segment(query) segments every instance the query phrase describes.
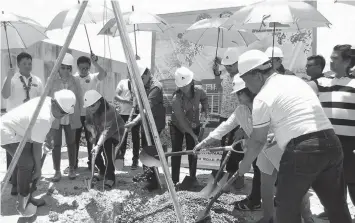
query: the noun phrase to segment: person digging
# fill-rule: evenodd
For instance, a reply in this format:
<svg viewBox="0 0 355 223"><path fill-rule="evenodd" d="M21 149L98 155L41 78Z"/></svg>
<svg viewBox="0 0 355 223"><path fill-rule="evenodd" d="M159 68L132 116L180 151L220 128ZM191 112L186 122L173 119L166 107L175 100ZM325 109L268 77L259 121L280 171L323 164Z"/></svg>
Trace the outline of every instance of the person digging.
<svg viewBox="0 0 355 223"><path fill-rule="evenodd" d="M18 172L17 177L18 184L17 185L18 194L17 209L22 216L29 217L33 216L35 214L38 207L45 205L45 201L42 199L36 199L32 197L32 189L36 187L36 183L41 176L41 160L43 143L46 142L46 147L51 145L49 132L52 124L55 119L60 119L64 116L73 113L76 102L76 97L72 91L64 89L54 93L54 98L46 97L37 119L33 127L30 137L27 141L17 163ZM40 97L36 97L10 111L2 116L0 123L1 137L1 147L7 151L12 156L14 156L19 144L22 140L28 127L34 112L39 102Z"/></svg>

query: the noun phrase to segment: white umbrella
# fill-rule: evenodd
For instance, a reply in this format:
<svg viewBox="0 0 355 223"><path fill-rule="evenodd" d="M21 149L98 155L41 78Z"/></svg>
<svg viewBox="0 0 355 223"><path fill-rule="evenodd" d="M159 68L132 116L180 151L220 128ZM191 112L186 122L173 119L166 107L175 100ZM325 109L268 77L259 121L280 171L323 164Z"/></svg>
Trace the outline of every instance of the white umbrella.
<svg viewBox="0 0 355 223"><path fill-rule="evenodd" d="M258 40L257 36L250 32L243 30L229 30L220 26L229 19L227 18L214 18L212 19L204 19L199 21L195 23L187 29L183 36L183 38L193 43L203 45L217 47L216 51L217 53L218 48L238 47L243 46L248 46Z"/></svg>
<svg viewBox="0 0 355 223"><path fill-rule="evenodd" d="M91 46L86 26L85 24L95 23L93 24L95 24L105 19L109 19L114 18L114 14L112 10L107 7L105 1L105 5L95 5L88 4L81 19L80 24L84 25L85 30L86 34L91 54L92 52ZM66 10L62 11L55 16L47 28L47 31L58 29L63 29L63 28L71 26L77 13L78 13L80 6L80 1L78 1L78 4L71 8Z"/></svg>
<svg viewBox="0 0 355 223"><path fill-rule="evenodd" d="M9 54L10 67L12 68L12 64L10 56L10 49L15 48L26 48L31 45L47 38L45 34L45 28L35 21L31 19L14 14L10 13L6 13L2 12L0 15L1 29L1 34L4 38L1 38L1 49L7 49Z"/></svg>
<svg viewBox="0 0 355 223"><path fill-rule="evenodd" d="M170 28L170 27L166 21L160 17L154 14L142 11L134 11L134 7L132 5L132 12L123 13L123 18L128 32L134 32L135 36L137 31L162 32L163 32ZM100 31L97 35L107 35L115 37L120 35L117 26L115 18L109 20ZM139 59L139 57L137 54L137 47L136 36L135 37L135 42L136 58Z"/></svg>
<svg viewBox="0 0 355 223"><path fill-rule="evenodd" d="M350 5L355 6L355 1L353 0L335 0L335 3L341 3Z"/></svg>
<svg viewBox="0 0 355 223"><path fill-rule="evenodd" d="M280 29L297 30L314 28L319 27L329 27L331 24L322 14L309 4L304 2L275 1L269 0L246 6L233 14L222 26L229 29L265 30L273 29L273 46L274 48L275 34L275 30Z"/></svg>

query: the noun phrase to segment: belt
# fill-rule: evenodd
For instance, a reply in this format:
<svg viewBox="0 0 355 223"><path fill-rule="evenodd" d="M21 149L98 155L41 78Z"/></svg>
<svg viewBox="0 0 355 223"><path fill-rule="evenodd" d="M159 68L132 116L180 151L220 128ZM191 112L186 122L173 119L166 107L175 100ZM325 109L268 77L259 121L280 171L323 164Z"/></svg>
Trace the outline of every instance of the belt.
<svg viewBox="0 0 355 223"><path fill-rule="evenodd" d="M306 134L299 136L295 138L291 139L287 145L288 147L290 144L294 144L295 145L300 143L306 140L314 138L324 138L330 135L335 135L335 133L333 129L326 129L328 130L323 130Z"/></svg>

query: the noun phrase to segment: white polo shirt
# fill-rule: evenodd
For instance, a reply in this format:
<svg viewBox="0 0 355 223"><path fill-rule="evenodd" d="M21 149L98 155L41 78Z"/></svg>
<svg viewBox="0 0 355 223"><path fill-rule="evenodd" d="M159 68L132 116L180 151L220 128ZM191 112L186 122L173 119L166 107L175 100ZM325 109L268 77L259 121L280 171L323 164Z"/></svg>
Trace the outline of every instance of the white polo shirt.
<svg viewBox="0 0 355 223"><path fill-rule="evenodd" d="M18 106L24 103L24 101L26 98L26 90L24 89L24 85L21 81L20 77L23 76L18 72L16 73L15 73L11 81L11 95L7 100L7 111L9 111ZM29 92L30 99L41 96L43 92L43 86L42 82L40 78L32 74L27 78L23 77L24 83L25 81L26 87L29 83L29 79L32 78L32 80ZM4 82L4 84L6 80L5 78Z"/></svg>
<svg viewBox="0 0 355 223"><path fill-rule="evenodd" d="M254 100L252 113L253 117L253 128L258 128L270 125L272 130L275 134L276 139L279 146L282 150L284 150L289 141L292 139L302 135L327 129L333 129L333 128L321 105L317 96L310 86L301 79L295 76L272 74L266 81L264 85Z"/></svg>
<svg viewBox="0 0 355 223"><path fill-rule="evenodd" d="M116 90L116 95L119 91L119 96L126 100L131 100L132 96L132 94L128 86L129 79L122 79L118 84ZM132 105L128 103L124 103L120 102L119 105L120 116L121 115L129 115L132 109ZM131 85L131 90L133 90L132 87Z"/></svg>
<svg viewBox="0 0 355 223"><path fill-rule="evenodd" d="M100 80L98 78L99 73L90 73L85 77L81 77L79 73L77 71L73 76L78 79L80 84L83 96L84 96L87 91L92 90L97 90L97 84L98 84ZM81 110L81 116L85 116L86 114L86 109L82 107ZM83 100L83 99L84 98L80 99ZM82 104L84 104L83 102Z"/></svg>
<svg viewBox="0 0 355 223"><path fill-rule="evenodd" d="M29 124L33 114L38 104L40 97L37 97L13 109L5 114L1 118L0 124L1 136L1 145L4 145L14 143L19 143L22 139ZM51 98L47 96L40 111L37 119L33 127L32 132L30 139L35 142L42 143L45 141L47 134L50 130L52 123L55 119L51 111Z"/></svg>

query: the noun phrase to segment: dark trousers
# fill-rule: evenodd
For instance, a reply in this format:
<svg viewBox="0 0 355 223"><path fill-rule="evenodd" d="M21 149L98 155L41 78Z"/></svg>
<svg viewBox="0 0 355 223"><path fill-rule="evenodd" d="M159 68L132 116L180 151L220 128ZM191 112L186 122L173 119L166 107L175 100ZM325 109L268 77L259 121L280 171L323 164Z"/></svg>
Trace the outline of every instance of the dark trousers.
<svg viewBox="0 0 355 223"><path fill-rule="evenodd" d="M85 126L85 122L86 118L85 116L81 116L80 119L83 127L76 129L75 137L76 145L76 160L75 167L79 166L78 165L78 157L79 153L80 145L81 134L83 130L84 130L86 142L87 143L88 159L88 164L90 167L91 163L91 151L93 147L92 143L90 141L90 134L91 134Z"/></svg>
<svg viewBox="0 0 355 223"><path fill-rule="evenodd" d="M140 145L140 125L135 125L131 130L133 146L133 156L132 160L137 160L139 159ZM125 138L121 148L122 154L123 158L126 152L127 144L127 142L128 134ZM121 115L121 116L125 123L126 122L127 122L129 118L129 115ZM133 120L135 117L137 116L133 116Z"/></svg>
<svg viewBox="0 0 355 223"><path fill-rule="evenodd" d="M12 157L10 153L6 152L7 169L7 171L11 163L12 159ZM14 171L11 177L10 176L10 181L13 186L16 186L16 182L14 182L13 179L12 181L14 174L16 179L17 173L15 175L15 169Z"/></svg>
<svg viewBox="0 0 355 223"><path fill-rule="evenodd" d="M195 146L195 142L191 135L187 133L182 133L175 125L171 124L170 125L170 132L172 144L172 152L175 152L182 151L182 147L184 138L185 137L186 146L186 150L192 150ZM174 156L172 157L171 157L172 179L174 183L178 183L179 181L180 170L181 160L181 156ZM189 172L191 177L196 177L197 161L197 157L193 155L189 155L188 157L189 165ZM194 133L197 135L199 135L200 130L199 126L198 128L193 129Z"/></svg>
<svg viewBox="0 0 355 223"><path fill-rule="evenodd" d="M75 133L76 129L71 129L71 125L61 125L60 124L59 129L51 129L53 136L54 143L54 147L52 152L52 156L53 160L54 170L59 171L60 171L61 156L62 138L62 127L64 130L68 152L69 166L70 168L74 168L76 161L76 154Z"/></svg>
<svg viewBox="0 0 355 223"><path fill-rule="evenodd" d="M228 161L226 165L226 169L228 173L234 174L239 168L239 162L244 158L244 154L232 152ZM222 137L221 144L221 146L228 146L233 144L234 140L234 136L235 132L239 129L239 126L238 126L229 133ZM227 118L220 117L220 123L221 123L227 120ZM222 155L221 163L222 163L225 156L226 156L227 152L224 152Z"/></svg>
<svg viewBox="0 0 355 223"><path fill-rule="evenodd" d="M16 166L12 175L11 184L12 182L13 186L17 186L17 190L20 195L24 197L26 197L30 192L30 184L32 181L32 175L34 168L34 161L32 147L32 143L26 143L24 148L20 156ZM3 146L0 146L7 150L5 151L10 154L11 157L13 157L16 151L19 144L20 143L14 143L13 144L1 145Z"/></svg>
<svg viewBox="0 0 355 223"><path fill-rule="evenodd" d="M347 204L344 190L345 190L343 170L343 156L342 147L338 137L335 134L333 130L325 130L314 133L303 135L291 140L287 145L280 162L280 167L278 175L277 189L275 201L276 209L276 222L281 223L301 223L301 210L300 210L302 199L311 186L317 194L323 204L328 212L330 223L351 223L351 218Z"/></svg>
<svg viewBox="0 0 355 223"><path fill-rule="evenodd" d="M250 195L248 196L249 200L256 204L260 204L261 202L261 175L260 170L257 166L256 163L257 161L256 158L252 164L254 171L254 173L252 183L252 189Z"/></svg>
<svg viewBox="0 0 355 223"><path fill-rule="evenodd" d="M353 152L355 149L355 137L342 136L338 136L339 139L342 145L344 157L343 163L344 177L346 186L349 191L349 194L353 204L355 205L355 155Z"/></svg>
<svg viewBox="0 0 355 223"><path fill-rule="evenodd" d="M105 179L114 181L115 183L115 175L114 158L113 156L115 147L118 145L118 141L112 138L108 138L104 143L103 147L100 148L100 151L96 158L95 164L98 168L100 172L101 175L105 175ZM106 171L106 176L105 174Z"/></svg>

